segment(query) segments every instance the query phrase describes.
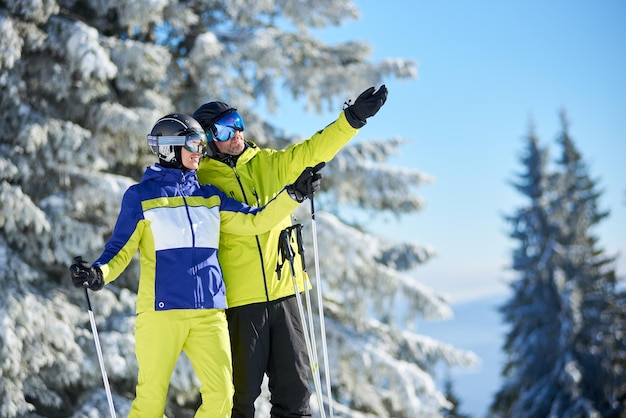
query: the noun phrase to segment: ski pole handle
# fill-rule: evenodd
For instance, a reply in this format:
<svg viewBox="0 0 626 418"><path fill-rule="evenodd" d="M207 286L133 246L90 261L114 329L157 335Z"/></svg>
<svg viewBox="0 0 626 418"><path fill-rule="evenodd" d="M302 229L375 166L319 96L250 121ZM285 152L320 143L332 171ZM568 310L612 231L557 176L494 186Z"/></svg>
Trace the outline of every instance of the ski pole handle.
<svg viewBox="0 0 626 418"><path fill-rule="evenodd" d="M293 226L296 230L296 236L298 248L298 255L299 253L301 259L302 269L305 273L306 271L306 266L304 253L305 251L303 243L302 232L303 225L301 224L297 224Z"/></svg>

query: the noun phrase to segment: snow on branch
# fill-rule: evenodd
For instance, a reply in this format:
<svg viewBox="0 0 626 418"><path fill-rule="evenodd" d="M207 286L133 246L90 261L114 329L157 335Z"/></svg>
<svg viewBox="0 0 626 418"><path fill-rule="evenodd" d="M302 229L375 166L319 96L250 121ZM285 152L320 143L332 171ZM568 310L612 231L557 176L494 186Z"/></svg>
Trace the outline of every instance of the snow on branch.
<svg viewBox="0 0 626 418"><path fill-rule="evenodd" d="M109 54L100 43L99 34L95 28L91 27L80 21L71 20L60 17L52 17L50 22L55 30L54 34L51 38L51 46L56 47L57 51L61 56L65 55L68 61L70 72L74 72L86 80L93 78L102 81L114 78L117 73L117 68L110 59Z"/></svg>
<svg viewBox="0 0 626 418"><path fill-rule="evenodd" d="M318 240L318 248L323 285L329 294L340 303L354 306L351 311L356 319L372 308L368 301L395 300L404 300L399 304L376 303L374 308L393 316L392 312L399 312L401 307L408 308L399 315L413 317L420 315L425 317L442 319L451 317L450 309L445 299L437 296L427 287L390 266L380 262L381 256L392 253L389 243L345 224L332 214L325 212L316 213ZM413 245L405 247L412 256L420 252L419 247ZM312 248L310 234L304 234L305 247ZM428 254L428 250L423 250L421 254Z"/></svg>
<svg viewBox="0 0 626 418"><path fill-rule="evenodd" d="M74 319L79 316L77 307L67 303L62 295L54 294L43 297L30 293L17 292L13 289L5 289L9 296L3 300L5 304L0 310L0 356L3 360L0 366L1 384L4 386L0 392L0 416L13 416L16 412L23 413L34 409L27 399L33 400L45 405L58 407L63 402L49 382L55 382L54 385L64 386L76 382L80 377L80 371L77 363L73 359L81 356L82 352L74 340Z"/></svg>
<svg viewBox="0 0 626 418"><path fill-rule="evenodd" d="M397 148L405 142L401 139L396 138L388 140L364 143L350 144L343 149L328 166L326 170L330 178L330 193L337 204L352 204L365 209L378 210L385 210L395 214L415 212L425 206L424 200L415 193L416 188L433 181L432 177L413 168L402 167L389 165L384 163L389 157L397 152Z"/></svg>

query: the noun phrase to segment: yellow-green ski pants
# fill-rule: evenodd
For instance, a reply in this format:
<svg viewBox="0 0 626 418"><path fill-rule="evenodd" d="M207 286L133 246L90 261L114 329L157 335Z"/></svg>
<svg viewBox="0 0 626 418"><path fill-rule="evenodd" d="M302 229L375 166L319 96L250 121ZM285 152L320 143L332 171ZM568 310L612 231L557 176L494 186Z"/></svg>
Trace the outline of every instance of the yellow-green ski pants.
<svg viewBox="0 0 626 418"><path fill-rule="evenodd" d="M200 391L202 398L202 403L195 414L195 418L229 418L231 414L233 394L231 354L227 322L223 309L200 309L196 310L173 310L138 313L135 333L138 368L138 380L135 396L128 418L163 418L168 388L173 370L182 350L187 355L201 384Z"/></svg>

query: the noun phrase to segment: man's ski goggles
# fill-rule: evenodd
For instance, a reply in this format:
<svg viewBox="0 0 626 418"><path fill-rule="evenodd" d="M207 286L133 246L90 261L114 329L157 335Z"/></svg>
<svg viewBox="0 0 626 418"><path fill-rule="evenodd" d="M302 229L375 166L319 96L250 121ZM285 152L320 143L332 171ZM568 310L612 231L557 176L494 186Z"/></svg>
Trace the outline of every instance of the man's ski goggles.
<svg viewBox="0 0 626 418"><path fill-rule="evenodd" d="M227 141L234 136L235 131L244 131L244 122L240 115L235 110L222 117L210 127L210 132L213 139L222 142Z"/></svg>
<svg viewBox="0 0 626 418"><path fill-rule="evenodd" d="M148 135L147 138L149 146L184 146L188 151L196 153L204 153L207 146L207 141L205 133L200 131L196 131L184 136L156 136Z"/></svg>

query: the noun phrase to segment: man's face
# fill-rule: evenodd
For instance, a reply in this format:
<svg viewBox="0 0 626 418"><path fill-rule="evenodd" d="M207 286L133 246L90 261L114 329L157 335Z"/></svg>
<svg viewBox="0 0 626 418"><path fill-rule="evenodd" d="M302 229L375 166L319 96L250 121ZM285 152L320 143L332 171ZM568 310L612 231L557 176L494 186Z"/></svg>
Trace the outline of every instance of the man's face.
<svg viewBox="0 0 626 418"><path fill-rule="evenodd" d="M228 155L232 155L236 156L242 153L245 147L244 139L245 139L243 131L235 130L234 134L229 140L225 141L215 141L216 146L220 153Z"/></svg>

